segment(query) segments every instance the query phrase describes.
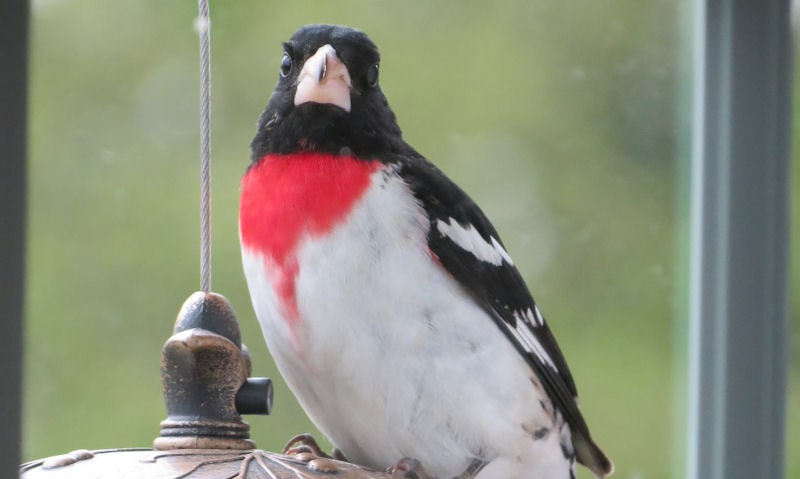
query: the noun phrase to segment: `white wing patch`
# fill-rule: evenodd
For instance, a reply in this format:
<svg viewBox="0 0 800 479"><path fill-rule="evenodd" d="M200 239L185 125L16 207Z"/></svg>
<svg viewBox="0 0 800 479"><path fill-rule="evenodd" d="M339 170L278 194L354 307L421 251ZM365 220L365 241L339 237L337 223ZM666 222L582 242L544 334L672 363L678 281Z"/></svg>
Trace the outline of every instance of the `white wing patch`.
<svg viewBox="0 0 800 479"><path fill-rule="evenodd" d="M441 234L448 237L458 246L471 253L478 259L492 264L496 266L500 266L504 260L509 264L513 264L511 258L497 240L491 236L491 243L487 242L480 234L473 225L462 226L458 221L453 218L449 218L447 223L440 219L437 220L437 228Z"/></svg>
<svg viewBox="0 0 800 479"><path fill-rule="evenodd" d="M447 237L460 247L469 252L478 259L500 267L504 261L513 266L513 262L506 251L494 237L490 237L491 242L487 242L480 234L474 226L470 224L464 226L452 217L446 222L438 218L436 227L442 235ZM533 333L530 328L543 325L544 321L539 309L534 305L533 309L529 308L524 311L515 311L514 315L517 321L516 327L506 323L506 326L517 341L527 352L533 354L544 364L558 372L557 368L552 359Z"/></svg>
<svg viewBox="0 0 800 479"><path fill-rule="evenodd" d="M527 318L531 313L529 308L525 313L515 312L514 315L517 321L516 327L504 322L505 325L523 348L528 352L533 354L544 364L550 367L557 373L558 369L549 355L536 337L523 321L523 317Z"/></svg>
<svg viewBox="0 0 800 479"><path fill-rule="evenodd" d="M537 305L534 305L534 310L536 321L536 322L539 326L543 326L544 324L544 320L542 314Z"/></svg>

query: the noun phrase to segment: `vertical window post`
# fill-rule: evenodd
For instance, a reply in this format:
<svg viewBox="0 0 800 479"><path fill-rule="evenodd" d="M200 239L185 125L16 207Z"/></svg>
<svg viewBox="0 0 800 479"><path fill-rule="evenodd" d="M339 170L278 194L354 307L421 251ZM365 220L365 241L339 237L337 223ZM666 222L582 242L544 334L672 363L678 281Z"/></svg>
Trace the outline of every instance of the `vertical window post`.
<svg viewBox="0 0 800 479"><path fill-rule="evenodd" d="M694 17L693 145L692 150L690 286L689 399L687 475L689 479L782 478L784 474L784 442L787 353L786 295L791 101L791 48L789 0L695 0Z"/></svg>
<svg viewBox="0 0 800 479"><path fill-rule="evenodd" d="M3 0L0 4L0 390L0 445L0 477L17 477L20 458L21 372L24 283L23 277L25 242L24 230L26 189L26 138L28 1L24 0Z"/></svg>

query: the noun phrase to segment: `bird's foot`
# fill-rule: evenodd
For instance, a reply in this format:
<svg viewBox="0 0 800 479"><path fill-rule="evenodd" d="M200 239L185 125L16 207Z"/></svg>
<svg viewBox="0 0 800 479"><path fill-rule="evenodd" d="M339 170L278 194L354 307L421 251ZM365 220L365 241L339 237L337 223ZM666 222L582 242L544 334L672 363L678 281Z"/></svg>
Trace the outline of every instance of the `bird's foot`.
<svg viewBox="0 0 800 479"><path fill-rule="evenodd" d="M309 434L301 434L294 437L288 442L283 451L283 454L290 456L294 459L305 464L309 469L325 473L334 473L338 471L338 467L331 459L337 459L335 452L333 457L322 451L314 438Z"/></svg>
<svg viewBox="0 0 800 479"><path fill-rule="evenodd" d="M466 470L454 479L474 479L488 463L479 459L475 459Z"/></svg>
<svg viewBox="0 0 800 479"><path fill-rule="evenodd" d="M311 434L305 433L294 436L286 445L283 450L284 455L310 454L317 457L336 460L345 462L349 462L343 453L337 448L333 449L332 456L323 451Z"/></svg>
<svg viewBox="0 0 800 479"><path fill-rule="evenodd" d="M336 460L351 463L340 449L335 447L332 452L332 457Z"/></svg>
<svg viewBox="0 0 800 479"><path fill-rule="evenodd" d="M388 468L387 473L391 474L393 479L434 479L424 469L420 462L415 459L406 457L399 460L395 465Z"/></svg>
<svg viewBox="0 0 800 479"><path fill-rule="evenodd" d="M312 454L318 457L330 458L330 456L322 450L311 434L305 433L294 436L290 439L283 450L283 455L294 455L304 453Z"/></svg>

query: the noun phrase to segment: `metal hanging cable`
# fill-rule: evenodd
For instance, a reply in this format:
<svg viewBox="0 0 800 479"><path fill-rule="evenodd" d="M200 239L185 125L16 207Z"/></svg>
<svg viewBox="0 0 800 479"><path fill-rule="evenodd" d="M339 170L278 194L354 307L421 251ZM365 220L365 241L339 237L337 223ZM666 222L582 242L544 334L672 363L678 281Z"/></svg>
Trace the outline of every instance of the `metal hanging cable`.
<svg viewBox="0 0 800 479"><path fill-rule="evenodd" d="M210 184L210 28L210 24L208 0L198 0L199 15L195 23L195 27L199 35L200 57L200 185L200 275L201 291L206 292L211 291L211 239Z"/></svg>

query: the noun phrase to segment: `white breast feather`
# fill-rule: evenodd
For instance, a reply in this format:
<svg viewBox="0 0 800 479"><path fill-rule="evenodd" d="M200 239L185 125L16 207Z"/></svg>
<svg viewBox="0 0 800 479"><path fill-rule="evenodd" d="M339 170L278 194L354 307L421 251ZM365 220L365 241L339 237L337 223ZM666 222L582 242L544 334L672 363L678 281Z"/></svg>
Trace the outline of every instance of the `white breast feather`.
<svg viewBox="0 0 800 479"><path fill-rule="evenodd" d="M294 331L290 331L271 285L275 265L250 251L243 251L243 262L253 304L271 352L281 372L311 419L352 461L381 469L406 456L418 458L432 476L453 477L464 471L476 455L496 459L479 475L480 479L512 479L516 477L569 478L569 464L560 453L557 432L535 442L527 431L542 427L557 428L556 420L539 403L549 401L530 379L532 371L495 324L442 267L430 259L427 243L429 220L402 180L390 171L375 172L370 188L346 221L323 238L303 238L297 252L299 271L295 285L300 317ZM486 262L511 261L498 242L486 243L475 230L452 221L438 224L448 236ZM552 363L535 338L516 333L544 362Z"/></svg>

